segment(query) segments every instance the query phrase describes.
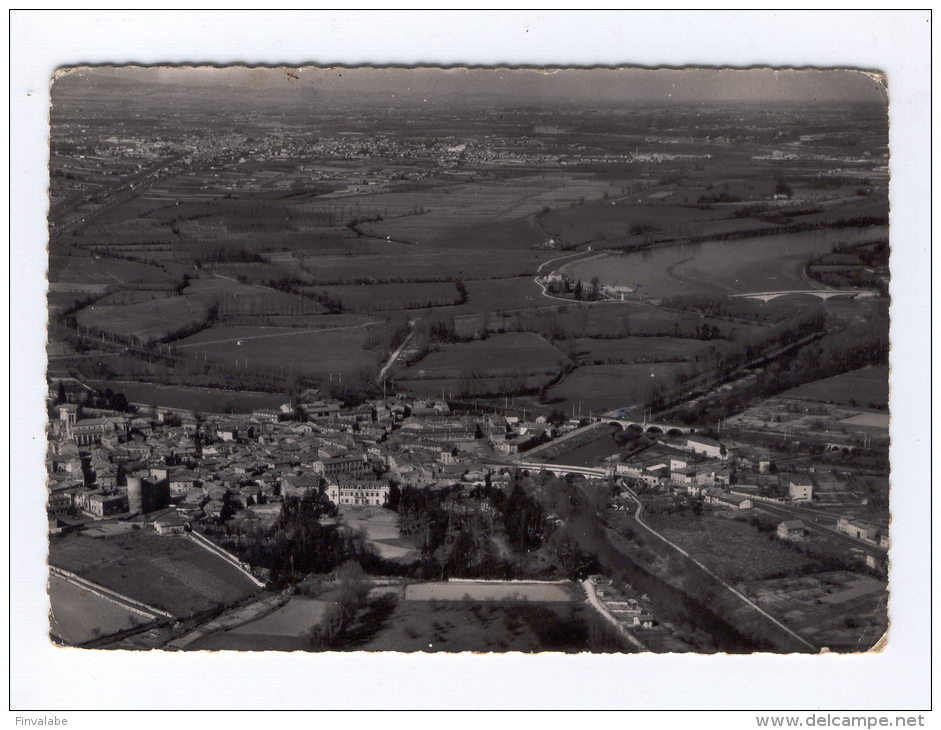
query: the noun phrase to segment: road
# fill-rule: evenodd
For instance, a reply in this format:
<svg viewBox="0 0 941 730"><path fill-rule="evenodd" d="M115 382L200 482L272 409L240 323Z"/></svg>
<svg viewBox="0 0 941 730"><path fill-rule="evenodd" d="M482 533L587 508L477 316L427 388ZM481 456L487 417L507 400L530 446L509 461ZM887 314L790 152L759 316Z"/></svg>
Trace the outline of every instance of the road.
<svg viewBox="0 0 941 730"><path fill-rule="evenodd" d="M415 326L417 319L409 320L410 331L402 343L391 355L388 361L382 367L376 379L376 383L381 383L385 377L386 374L398 358L406 346L412 339L415 332Z"/></svg>

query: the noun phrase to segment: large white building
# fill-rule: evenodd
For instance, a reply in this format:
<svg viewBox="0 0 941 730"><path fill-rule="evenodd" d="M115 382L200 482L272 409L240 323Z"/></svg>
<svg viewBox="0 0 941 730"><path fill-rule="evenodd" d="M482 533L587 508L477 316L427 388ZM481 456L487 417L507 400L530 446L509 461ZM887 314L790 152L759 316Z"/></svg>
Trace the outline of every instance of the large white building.
<svg viewBox="0 0 941 730"><path fill-rule="evenodd" d="M718 442L709 438L696 436L687 438L687 448L692 452L714 459L718 459L722 457L722 445Z"/></svg>
<svg viewBox="0 0 941 730"><path fill-rule="evenodd" d="M385 504L390 490L389 484L385 480L357 479L346 477L339 477L336 484L327 485L326 496L337 506L349 505L356 506L381 506Z"/></svg>

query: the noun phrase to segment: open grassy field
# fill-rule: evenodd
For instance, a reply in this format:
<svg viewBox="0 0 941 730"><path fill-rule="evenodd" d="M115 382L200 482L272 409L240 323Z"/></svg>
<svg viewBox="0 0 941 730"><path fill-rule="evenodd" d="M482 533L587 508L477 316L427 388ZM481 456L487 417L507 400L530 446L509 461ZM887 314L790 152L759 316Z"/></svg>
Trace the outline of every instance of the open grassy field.
<svg viewBox="0 0 941 730"><path fill-rule="evenodd" d="M642 404L662 382L670 383L677 372L686 366L681 363L654 363L648 364L583 366L567 375L564 380L550 389L548 395L549 401L565 412L570 411L572 404L580 404L582 412L603 411Z"/></svg>
<svg viewBox="0 0 941 730"><path fill-rule="evenodd" d="M98 306L124 306L174 296L176 293L169 289L121 289L96 300L95 304Z"/></svg>
<svg viewBox="0 0 941 730"><path fill-rule="evenodd" d="M422 397L441 397L443 392L447 398L478 398L495 397L502 403L504 396L517 394L525 390L529 392L538 391L553 380L554 374L547 374L522 376L518 375L494 377L471 377L400 380L396 378L396 384L403 390Z"/></svg>
<svg viewBox="0 0 941 730"><path fill-rule="evenodd" d="M692 519L677 515L656 515L647 518L651 527L682 547L726 581L734 584L741 581L758 580L785 574L794 574L811 563L810 558L779 541L768 539L773 532L762 533L754 526L744 521L723 518L707 512L700 517Z"/></svg>
<svg viewBox="0 0 941 730"><path fill-rule="evenodd" d="M401 196L408 196L411 208L417 206L426 212L421 215L388 219L368 226L369 232L381 238L387 237L437 247L450 246L484 248L529 247L548 238L541 230L526 219L548 206L552 208L567 205L581 198L600 198L610 185L591 176L566 173L554 173L520 177L496 181L483 181L405 193L390 193L364 197L364 205L383 207Z"/></svg>
<svg viewBox="0 0 941 730"><path fill-rule="evenodd" d="M245 284L229 279L216 277L195 279L182 291L187 299L208 309L215 308L221 318L231 316L316 314L326 311L322 305L308 298L258 285Z"/></svg>
<svg viewBox="0 0 941 730"><path fill-rule="evenodd" d="M727 323L704 319L697 315L660 308L648 304L626 301L618 301L581 305L563 305L557 315L549 314L547 323L573 338L622 338L633 336L659 337L664 336L682 337L687 333L692 333L704 323L715 325L720 332L726 333L732 326ZM752 331L747 325L734 325L738 332ZM526 316L513 314L511 318L521 317L525 320Z"/></svg>
<svg viewBox="0 0 941 730"><path fill-rule="evenodd" d="M50 623L52 633L70 644L79 644L102 636L106 636L148 622L145 618L60 578L51 575L49 582L49 593L51 605Z"/></svg>
<svg viewBox="0 0 941 730"><path fill-rule="evenodd" d="M660 239L727 232L732 230L771 228L776 226L751 219L736 219L731 217L734 210L720 208L703 210L686 206L696 201L705 192L687 189L648 192L645 197L633 195L623 200L613 200L557 209L539 219L545 231L565 245L576 245L595 242L599 245L635 244ZM649 198L664 192L668 193L665 197Z"/></svg>
<svg viewBox="0 0 941 730"><path fill-rule="evenodd" d="M178 331L199 325L205 320L207 311L203 305L184 296L160 297L159 298L121 306L109 306L96 303L79 311L76 315L76 321L81 326L108 333L120 337L134 337L145 343L158 341Z"/></svg>
<svg viewBox="0 0 941 730"><path fill-rule="evenodd" d="M276 408L288 400L285 395L272 393L257 393L242 391L172 386L146 383L111 381L86 381L88 385L102 391L109 389L116 393L124 393L129 403L141 404L147 406L154 404L160 407L182 410L194 410L206 413L249 413L259 408Z"/></svg>
<svg viewBox="0 0 941 730"><path fill-rule="evenodd" d="M523 376L536 373L555 373L572 361L540 336L532 333L508 333L492 336L485 340L444 346L439 352L432 352L418 363L398 374L397 378L409 380L429 378L433 379L460 378L476 373L479 377L508 377Z"/></svg>
<svg viewBox="0 0 941 730"><path fill-rule="evenodd" d="M870 366L829 378L805 384L784 392L781 397L807 400L846 405L855 405L882 408L888 407L889 385L889 375L888 366Z"/></svg>
<svg viewBox="0 0 941 730"><path fill-rule="evenodd" d="M161 268L147 264L106 257L88 256L70 256L50 255L49 260L49 281L54 282L67 282L101 284L116 286L124 286L136 284L162 284L171 285L177 283L176 279Z"/></svg>
<svg viewBox="0 0 941 730"><path fill-rule="evenodd" d="M294 327L285 328L217 325L178 342L176 348L206 354L210 359L225 360L238 367L237 361L248 362L243 367L262 366L269 369L276 369L283 366L286 373L289 365L293 373L325 378L340 373L350 377L357 377L363 372L377 369L382 358L381 354L365 349L364 345L369 336L367 325L351 325L343 329L305 330Z"/></svg>
<svg viewBox="0 0 941 730"><path fill-rule="evenodd" d="M455 308L455 313L490 312L550 305L551 300L541 294L541 290L529 276L489 280L478 280L465 282L468 294L468 302L460 308Z"/></svg>
<svg viewBox="0 0 941 730"><path fill-rule="evenodd" d="M380 238L389 237L393 240L414 243L424 247L472 247L502 249L528 249L543 243L547 237L533 221L513 219L501 220L498 214L491 218L477 211L463 211L451 207L440 211L432 211L423 215L400 218L362 226L363 230Z"/></svg>
<svg viewBox="0 0 941 730"><path fill-rule="evenodd" d="M74 534L51 540L49 556L50 563L131 598L181 617L211 608L216 604L232 602L257 591L257 587L244 575L226 562L182 536L161 536L149 530L134 530L118 535L96 539Z"/></svg>
<svg viewBox="0 0 941 730"><path fill-rule="evenodd" d="M299 266L299 261L293 257L284 264L273 261L269 262L231 263L216 263L211 266L211 271L216 274L233 279L243 280L255 284L263 284L269 281L279 279L286 276L296 278L304 281L307 275Z"/></svg>

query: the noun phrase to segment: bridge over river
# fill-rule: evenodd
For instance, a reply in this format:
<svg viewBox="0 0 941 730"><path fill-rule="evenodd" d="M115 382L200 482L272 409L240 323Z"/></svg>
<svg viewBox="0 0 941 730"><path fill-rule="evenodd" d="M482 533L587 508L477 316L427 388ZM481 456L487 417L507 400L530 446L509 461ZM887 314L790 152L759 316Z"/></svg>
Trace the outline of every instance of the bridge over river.
<svg viewBox="0 0 941 730"><path fill-rule="evenodd" d="M652 435L661 434L671 436L683 436L691 433L695 430L689 425L650 421L645 419L639 419L631 417L626 409L619 409L604 413L598 421L605 423L619 426L624 429L630 429Z"/></svg>
<svg viewBox="0 0 941 730"><path fill-rule="evenodd" d="M875 296L872 291L864 289L844 289L840 290L822 289L810 289L806 290L790 290L746 293L731 295L734 298L744 298L755 299L766 302L779 297L791 295L808 295L817 297L824 300L836 297L855 298L861 296Z"/></svg>

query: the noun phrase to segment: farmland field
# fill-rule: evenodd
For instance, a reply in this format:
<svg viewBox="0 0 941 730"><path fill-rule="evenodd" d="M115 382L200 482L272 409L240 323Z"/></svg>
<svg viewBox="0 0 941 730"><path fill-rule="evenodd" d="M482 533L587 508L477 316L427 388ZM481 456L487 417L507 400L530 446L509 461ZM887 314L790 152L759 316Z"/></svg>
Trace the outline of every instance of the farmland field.
<svg viewBox="0 0 941 730"><path fill-rule="evenodd" d="M257 587L234 567L184 537L178 536L160 536L148 530L134 530L114 536L93 539L80 535L70 535L50 541L49 562L130 598L182 617L224 603L232 602L257 591Z"/></svg>
<svg viewBox="0 0 941 730"><path fill-rule="evenodd" d="M49 593L51 605L51 624L53 633L69 644L79 644L103 636L149 622L145 618L58 577L49 576Z"/></svg>
<svg viewBox="0 0 941 730"><path fill-rule="evenodd" d="M539 335L528 333L509 333L491 336L487 340L444 346L440 352L433 352L418 363L398 374L400 379L425 379L460 378L473 373L483 377L510 377L527 374L557 372L571 361Z"/></svg>
<svg viewBox="0 0 941 730"><path fill-rule="evenodd" d="M323 306L308 298L257 285L244 284L233 280L220 278L203 278L191 281L183 292L187 299L200 304L207 309L215 307L221 317L237 315L292 315L321 313L325 311Z"/></svg>
<svg viewBox="0 0 941 730"><path fill-rule="evenodd" d="M677 515L655 515L647 518L653 528L688 551L727 582L734 583L741 581L758 580L782 574L792 575L811 564L811 559L781 542L768 539L773 532L762 533L754 526L744 521L723 518L707 513L693 520Z"/></svg>
<svg viewBox="0 0 941 730"><path fill-rule="evenodd" d="M112 381L87 381L89 386L102 391L109 389L116 393L123 393L129 402L146 406L155 404L161 407L182 410L193 410L211 413L249 413L259 408L276 408L286 401L284 394L258 393L242 391L172 386L147 383Z"/></svg>
<svg viewBox="0 0 941 730"><path fill-rule="evenodd" d="M438 247L505 248L528 248L549 238L538 227L524 219L540 211L546 206L553 207L570 204L582 197L599 198L610 186L587 175L554 174L547 176L523 177L504 181L471 183L403 194L398 192L367 197L368 205L381 207L395 197L405 195L410 199L409 207L418 206L426 212L420 215L390 219L362 227L373 235Z"/></svg>
<svg viewBox="0 0 941 730"><path fill-rule="evenodd" d="M67 282L101 284L112 286L136 284L174 284L177 280L161 268L147 264L106 257L76 256L65 256L51 255L49 265L49 281L54 282Z"/></svg>
<svg viewBox="0 0 941 730"><path fill-rule="evenodd" d="M805 384L782 393L781 397L807 400L846 405L855 405L883 408L888 406L889 386L889 377L888 366L871 366L829 378Z"/></svg>
<svg viewBox="0 0 941 730"><path fill-rule="evenodd" d="M884 602L888 599L887 584L870 576L842 571L829 572L750 582L740 585L741 589L761 607L776 616L798 633L820 646L825 646L834 651L860 652L868 650L889 628Z"/></svg>
<svg viewBox="0 0 941 730"><path fill-rule="evenodd" d="M79 325L121 337L134 337L144 342L152 342L161 340L174 333L200 324L206 319L206 309L201 305L192 301L188 297L174 296L155 299L122 306L109 306L94 304L77 313L76 318Z"/></svg>
<svg viewBox="0 0 941 730"><path fill-rule="evenodd" d="M723 340L706 341L674 338L670 337L626 337L621 339L606 340L581 338L573 341L574 359L579 364L646 363L663 362L687 362L710 354L719 355L732 349L731 343Z"/></svg>
<svg viewBox="0 0 941 730"><path fill-rule="evenodd" d="M491 279L534 274L540 264L550 256L551 252L532 250L514 250L494 249L486 251L486 256L477 248L438 251L395 244L387 246L393 250L386 252L384 242L381 249L367 256L304 256L303 267L317 283L350 283L370 278L383 282L417 282L426 281Z"/></svg>
<svg viewBox="0 0 941 730"><path fill-rule="evenodd" d="M96 306L120 306L140 303L168 297L174 294L173 290L133 289L124 289L112 293L94 302Z"/></svg>
<svg viewBox="0 0 941 730"><path fill-rule="evenodd" d="M446 282L427 282L423 283L353 285L337 286L311 286L303 290L318 294L323 294L340 303L345 310L360 312L373 312L446 306L459 302L460 295L454 283Z"/></svg>
<svg viewBox="0 0 941 730"><path fill-rule="evenodd" d="M667 336L682 337L693 334L702 324L707 323L724 333L733 327L740 335L760 328L703 319L697 315L656 307L647 304L626 301L587 305L566 305L554 318L550 313L548 321L572 338L621 338L633 335L651 337Z"/></svg>
<svg viewBox="0 0 941 730"><path fill-rule="evenodd" d="M704 191L680 189L667 192L669 196L652 201L648 197L636 202L639 196L630 196L625 200L602 202L554 210L540 219L543 228L566 246L597 242L604 245L640 244L661 238L719 233L742 229L753 230L776 227L771 224L752 219L730 219L733 211L729 209L702 210L692 207L688 207L688 203L695 203Z"/></svg>
<svg viewBox="0 0 941 730"><path fill-rule="evenodd" d="M176 343L176 349L205 353L209 358L227 360L237 368L239 359L244 363L242 367L260 366L275 369L289 363L293 373L326 378L332 374L342 373L352 377L377 368L381 360L381 354L364 349L364 345L370 334L366 324L348 326L342 329L310 330L291 328L236 326L217 325Z"/></svg>
<svg viewBox="0 0 941 730"><path fill-rule="evenodd" d="M614 407L630 407L645 401L662 382L670 383L674 375L687 365L680 363L654 363L650 364L583 366L567 375L562 382L552 387L547 394L551 402L556 403L561 410L568 412L575 403L580 403L582 412L609 410Z"/></svg>

